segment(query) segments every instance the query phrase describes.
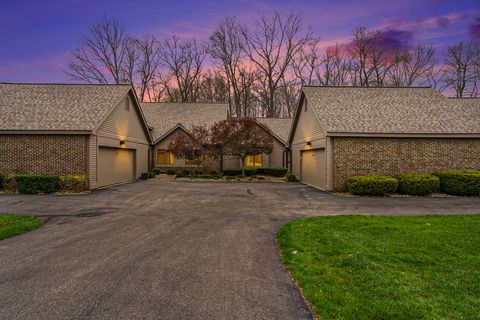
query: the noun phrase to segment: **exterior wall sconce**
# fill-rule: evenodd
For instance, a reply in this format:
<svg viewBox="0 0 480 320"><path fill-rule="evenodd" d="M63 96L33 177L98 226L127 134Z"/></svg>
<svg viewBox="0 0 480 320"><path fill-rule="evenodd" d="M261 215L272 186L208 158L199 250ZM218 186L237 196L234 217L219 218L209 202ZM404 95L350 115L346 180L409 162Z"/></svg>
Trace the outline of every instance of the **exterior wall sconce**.
<svg viewBox="0 0 480 320"><path fill-rule="evenodd" d="M311 141L307 141L306 144L308 147L311 147L312 144Z"/></svg>
<svg viewBox="0 0 480 320"><path fill-rule="evenodd" d="M120 142L120 146L122 147L125 146L125 140L121 140Z"/></svg>

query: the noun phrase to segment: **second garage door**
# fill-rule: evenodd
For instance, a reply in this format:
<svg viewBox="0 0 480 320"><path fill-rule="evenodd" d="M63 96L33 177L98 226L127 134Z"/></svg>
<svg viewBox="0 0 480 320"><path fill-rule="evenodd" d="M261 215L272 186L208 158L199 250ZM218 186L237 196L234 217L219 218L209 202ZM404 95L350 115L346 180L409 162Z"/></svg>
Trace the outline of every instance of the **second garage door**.
<svg viewBox="0 0 480 320"><path fill-rule="evenodd" d="M97 176L98 178L98 186L101 187L124 182L135 180L135 150L105 147L99 147Z"/></svg>
<svg viewBox="0 0 480 320"><path fill-rule="evenodd" d="M320 149L308 150L301 152L301 181L307 184L323 189L325 189L326 183L326 162L325 149L324 148Z"/></svg>

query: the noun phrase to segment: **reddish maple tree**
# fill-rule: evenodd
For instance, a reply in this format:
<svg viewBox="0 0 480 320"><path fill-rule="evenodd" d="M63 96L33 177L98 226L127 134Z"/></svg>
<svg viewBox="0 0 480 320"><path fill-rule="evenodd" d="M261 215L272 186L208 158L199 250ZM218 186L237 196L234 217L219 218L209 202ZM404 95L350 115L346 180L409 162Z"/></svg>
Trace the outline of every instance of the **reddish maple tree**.
<svg viewBox="0 0 480 320"><path fill-rule="evenodd" d="M217 122L211 127L212 140L218 145L222 145L222 154L238 157L241 162L242 175L244 175L245 160L248 155L257 155L263 153L271 153L273 148L273 138L268 132L268 131L258 125L254 118L248 117L244 117L240 118L231 118Z"/></svg>

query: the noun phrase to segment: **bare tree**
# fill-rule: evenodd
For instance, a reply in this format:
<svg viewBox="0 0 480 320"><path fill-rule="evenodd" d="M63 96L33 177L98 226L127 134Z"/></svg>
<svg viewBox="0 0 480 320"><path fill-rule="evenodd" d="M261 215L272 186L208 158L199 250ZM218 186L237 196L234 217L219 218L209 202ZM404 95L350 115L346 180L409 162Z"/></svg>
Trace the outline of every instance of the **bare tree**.
<svg viewBox="0 0 480 320"><path fill-rule="evenodd" d="M155 75L159 72L160 64L160 49L158 41L152 36L145 36L142 38L136 40L138 55L138 65L136 70L138 77L138 94L141 101L145 101L145 98L150 97L149 91L154 90L155 86Z"/></svg>
<svg viewBox="0 0 480 320"><path fill-rule="evenodd" d="M318 74L317 72L322 62L318 48L318 39L315 39L310 43L301 48L297 56L292 57L292 68L294 74L301 86L311 85L315 83L315 78Z"/></svg>
<svg viewBox="0 0 480 320"><path fill-rule="evenodd" d="M217 25L210 37L209 53L213 60L218 63L218 67L222 70L229 86L229 97L230 113L241 117L242 111L242 92L246 88L242 86L241 75L243 70L242 63L244 58L243 54L244 42L241 36L241 27L235 17L227 17Z"/></svg>
<svg viewBox="0 0 480 320"><path fill-rule="evenodd" d="M318 80L321 85L330 86L336 86L345 85L349 84L350 70L351 72L352 66L351 61L345 56L344 51L337 43L335 46L327 48L322 58L320 67L316 71Z"/></svg>
<svg viewBox="0 0 480 320"><path fill-rule="evenodd" d="M203 64L207 53L204 45L198 43L195 39L181 40L175 35L173 35L162 43L162 49L160 53L160 60L163 66L166 68L169 75L164 77L162 81L169 87L173 85L175 89L171 90L167 89L170 100L174 101L191 102L196 100L196 85L201 73ZM173 78L173 83L169 80Z"/></svg>
<svg viewBox="0 0 480 320"><path fill-rule="evenodd" d="M261 84L259 93L263 99L265 106L267 116L270 117L278 116L279 110L275 103L275 93L279 86L281 80L292 63L292 59L297 55L304 46L312 42L313 38L312 32L304 28L302 14L290 14L286 18L282 18L279 13L275 11L270 19L261 14L255 21L253 29L246 26L242 26L241 31L245 44L244 51L248 58L257 68L260 73L263 80Z"/></svg>
<svg viewBox="0 0 480 320"><path fill-rule="evenodd" d="M212 103L219 102L227 102L229 97L229 89L227 83L224 78L220 75L218 71L214 72L210 70L208 72L204 72L199 80L199 84L195 87L198 87L197 100L200 102L208 102Z"/></svg>
<svg viewBox="0 0 480 320"><path fill-rule="evenodd" d="M434 56L435 52L432 46L418 45L412 50L406 48L397 52L398 63L392 66L389 72L389 81L394 86L407 86L422 85L429 82L428 76L433 74L433 70L435 66Z"/></svg>
<svg viewBox="0 0 480 320"><path fill-rule="evenodd" d="M372 57L376 49L376 41L380 35L379 31L368 31L363 27L358 27L353 33L353 40L349 52L353 62L352 67L353 71L354 69L352 82L358 83L361 86L369 86L373 84L372 76L374 72L371 62Z"/></svg>
<svg viewBox="0 0 480 320"><path fill-rule="evenodd" d="M444 62L444 67L441 79L443 86L441 90L450 89L448 88L455 90L456 97L473 96L477 95L477 86L478 78L477 74L478 70L476 66L478 54L475 49L476 45L472 42L465 43L464 41L448 47Z"/></svg>
<svg viewBox="0 0 480 320"><path fill-rule="evenodd" d="M126 36L126 32L125 28L117 19L104 17L96 24L91 27L89 36L83 39L82 46L73 55L72 61L68 64L68 68L65 72L71 79L83 81L89 83L125 83L124 72Z"/></svg>

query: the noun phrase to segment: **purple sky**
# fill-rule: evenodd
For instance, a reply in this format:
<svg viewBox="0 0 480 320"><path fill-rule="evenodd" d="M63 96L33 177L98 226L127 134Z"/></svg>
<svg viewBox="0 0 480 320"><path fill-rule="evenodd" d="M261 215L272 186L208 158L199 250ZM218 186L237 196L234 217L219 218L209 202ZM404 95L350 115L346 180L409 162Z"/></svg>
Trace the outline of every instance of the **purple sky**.
<svg viewBox="0 0 480 320"><path fill-rule="evenodd" d="M0 0L0 82L70 82L63 72L72 52L78 47L83 36L87 35L89 27L101 17L106 15L118 18L126 25L128 32L134 35L151 34L160 38L173 32L181 36L195 36L203 40L207 39L214 26L226 15L236 15L241 21L247 21L258 12L268 13L275 9L283 13L294 11L303 13L306 24L310 26L321 39L322 45L326 46L347 41L356 26L387 29L386 40L398 46L420 43L432 44L442 52L447 44L474 38L480 39L480 0L447 1L439 0L411 0L381 1L375 0L353 1L324 1L314 0L282 1L249 1L241 0L205 1L183 0L171 1L77 0Z"/></svg>

